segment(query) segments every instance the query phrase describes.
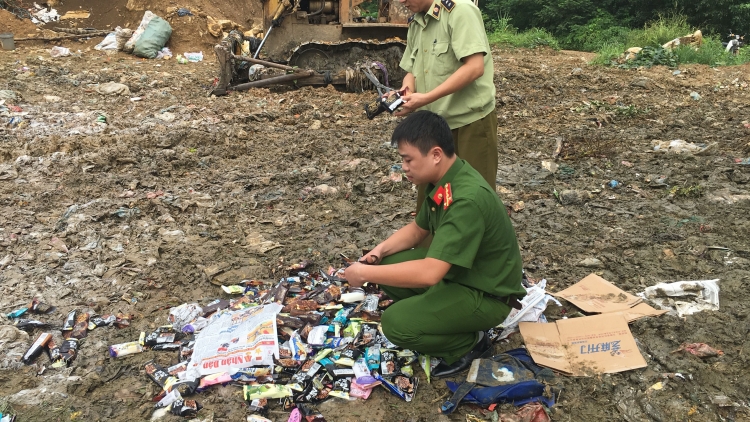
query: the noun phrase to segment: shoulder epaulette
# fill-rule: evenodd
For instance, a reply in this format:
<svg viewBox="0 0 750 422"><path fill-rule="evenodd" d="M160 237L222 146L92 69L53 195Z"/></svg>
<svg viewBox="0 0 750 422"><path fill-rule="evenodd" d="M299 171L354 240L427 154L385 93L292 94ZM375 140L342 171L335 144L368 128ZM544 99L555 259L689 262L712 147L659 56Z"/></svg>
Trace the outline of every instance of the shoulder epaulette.
<svg viewBox="0 0 750 422"><path fill-rule="evenodd" d="M444 8L450 13L455 6L455 2L452 0L441 0L441 3Z"/></svg>

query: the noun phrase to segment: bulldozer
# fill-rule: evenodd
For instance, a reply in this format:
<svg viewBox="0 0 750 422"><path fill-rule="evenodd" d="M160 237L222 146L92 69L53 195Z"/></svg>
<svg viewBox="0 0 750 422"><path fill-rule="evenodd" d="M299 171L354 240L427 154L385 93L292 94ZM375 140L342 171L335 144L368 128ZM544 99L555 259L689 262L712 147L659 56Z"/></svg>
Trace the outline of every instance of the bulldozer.
<svg viewBox="0 0 750 422"><path fill-rule="evenodd" d="M404 51L408 25L409 11L395 0L266 0L263 4L263 25L266 29L260 38L233 29L214 49L220 66L220 75L211 93L217 95L278 83L293 83L298 86L313 85L333 85L345 87L349 91L360 92L375 88L380 92L391 86L400 86L405 73L398 65Z"/></svg>

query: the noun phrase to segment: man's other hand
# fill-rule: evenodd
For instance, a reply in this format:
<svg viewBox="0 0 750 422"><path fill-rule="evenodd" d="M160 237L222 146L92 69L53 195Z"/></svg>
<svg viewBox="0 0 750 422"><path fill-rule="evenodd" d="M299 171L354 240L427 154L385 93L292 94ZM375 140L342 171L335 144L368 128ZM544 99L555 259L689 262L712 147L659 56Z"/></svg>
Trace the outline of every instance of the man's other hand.
<svg viewBox="0 0 750 422"><path fill-rule="evenodd" d="M367 265L362 263L358 262L351 265L345 269L344 276L348 283L352 287L361 287L365 282L362 275L362 269Z"/></svg>

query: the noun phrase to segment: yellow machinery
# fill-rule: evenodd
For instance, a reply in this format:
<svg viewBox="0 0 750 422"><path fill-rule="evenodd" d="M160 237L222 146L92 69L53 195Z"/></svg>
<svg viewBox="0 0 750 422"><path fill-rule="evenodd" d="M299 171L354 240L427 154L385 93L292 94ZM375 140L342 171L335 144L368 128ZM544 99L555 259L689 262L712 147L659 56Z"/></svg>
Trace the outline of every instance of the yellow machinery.
<svg viewBox="0 0 750 422"><path fill-rule="evenodd" d="M397 66L403 54L408 23L409 11L397 1L383 0L266 0L263 4L263 12L265 33L263 38L250 40L251 53L247 56L241 56L241 44L249 39L235 30L215 49L221 68L220 80L212 93L221 95L231 90L240 90L269 84L271 78L276 78L270 83L295 81L299 85L344 85L350 90L358 91L374 87L361 71L363 67L368 67L384 85L399 86L405 73ZM254 75L253 63L286 70L289 77ZM366 10L377 10L377 13L367 13ZM304 75L297 70L305 69Z"/></svg>

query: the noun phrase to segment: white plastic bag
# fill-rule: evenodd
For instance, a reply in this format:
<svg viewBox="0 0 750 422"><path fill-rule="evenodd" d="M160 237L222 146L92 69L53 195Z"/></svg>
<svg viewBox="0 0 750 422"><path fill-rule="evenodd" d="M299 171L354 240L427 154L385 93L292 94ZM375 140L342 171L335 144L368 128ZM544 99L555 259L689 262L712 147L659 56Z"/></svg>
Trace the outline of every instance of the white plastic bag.
<svg viewBox="0 0 750 422"><path fill-rule="evenodd" d="M162 59L166 60L171 58L172 54L171 50L167 47L163 47L157 54L156 60L157 59Z"/></svg>
<svg viewBox="0 0 750 422"><path fill-rule="evenodd" d="M518 330L518 324L521 322L546 322L546 318L543 314L547 307L549 301L554 301L558 306L562 306L560 302L545 291L546 285L546 279L543 279L536 284L530 287L526 288L527 294L520 302L522 306L521 310L512 309L508 316L498 327L504 329L496 340L502 340Z"/></svg>
<svg viewBox="0 0 750 422"><path fill-rule="evenodd" d="M112 32L107 35L101 43L97 44L94 48L96 50L117 50L118 48L116 32Z"/></svg>
<svg viewBox="0 0 750 422"><path fill-rule="evenodd" d="M68 48L56 46L50 50L50 56L54 58L70 56L71 52L69 48Z"/></svg>

